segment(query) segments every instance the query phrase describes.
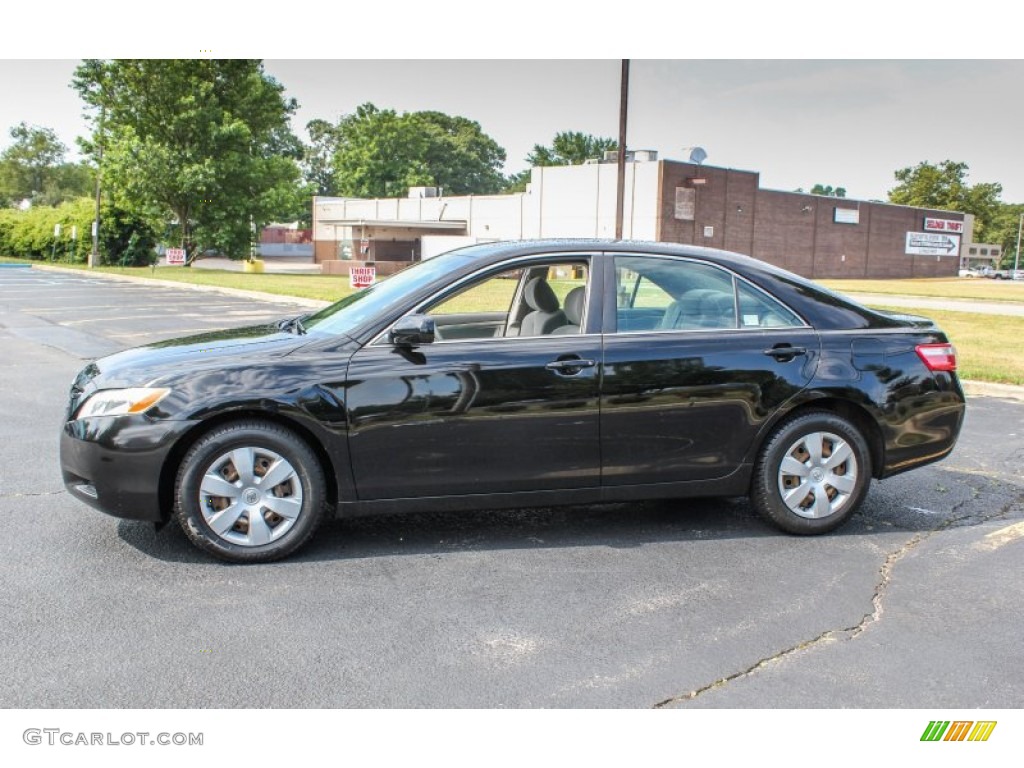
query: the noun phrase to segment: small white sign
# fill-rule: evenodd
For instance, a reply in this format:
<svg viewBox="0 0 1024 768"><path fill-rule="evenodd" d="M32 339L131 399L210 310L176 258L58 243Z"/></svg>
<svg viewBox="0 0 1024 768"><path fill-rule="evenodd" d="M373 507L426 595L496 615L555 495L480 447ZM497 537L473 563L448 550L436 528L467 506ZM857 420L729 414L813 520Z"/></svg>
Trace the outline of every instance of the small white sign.
<svg viewBox="0 0 1024 768"><path fill-rule="evenodd" d="M71 231L71 237L73 240L77 240L77 226L73 224Z"/></svg>
<svg viewBox="0 0 1024 768"><path fill-rule="evenodd" d="M357 289L366 288L375 283L376 279L376 270L375 266L362 266L360 267L352 266L349 271L350 281L350 286Z"/></svg>
<svg viewBox="0 0 1024 768"><path fill-rule="evenodd" d="M834 223L855 224L859 224L859 209L855 208L848 208L834 207Z"/></svg>
<svg viewBox="0 0 1024 768"><path fill-rule="evenodd" d="M98 221L94 220L91 227L91 237L95 238L97 236L98 226Z"/></svg>
<svg viewBox="0 0 1024 768"><path fill-rule="evenodd" d="M184 266L186 259L186 253L185 249L177 248L169 248L165 250L166 264L169 266Z"/></svg>
<svg viewBox="0 0 1024 768"><path fill-rule="evenodd" d="M909 255L922 255L955 256L959 255L960 245L960 235L953 235L933 233L921 233L907 232L905 253Z"/></svg>
<svg viewBox="0 0 1024 768"><path fill-rule="evenodd" d="M933 218L924 218L924 230L930 232L935 232L962 233L964 229L964 221Z"/></svg>
<svg viewBox="0 0 1024 768"><path fill-rule="evenodd" d="M703 226L703 236L706 238L714 238L714 226Z"/></svg>
<svg viewBox="0 0 1024 768"><path fill-rule="evenodd" d="M58 223L54 225L54 237L57 238L60 236L61 232L61 225L62 224Z"/></svg>

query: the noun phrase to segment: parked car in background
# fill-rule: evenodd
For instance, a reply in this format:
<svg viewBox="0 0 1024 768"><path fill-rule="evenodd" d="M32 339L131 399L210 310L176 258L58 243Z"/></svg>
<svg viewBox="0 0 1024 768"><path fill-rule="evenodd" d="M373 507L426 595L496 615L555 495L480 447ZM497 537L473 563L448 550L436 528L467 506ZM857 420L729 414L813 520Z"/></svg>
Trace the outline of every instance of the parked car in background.
<svg viewBox="0 0 1024 768"><path fill-rule="evenodd" d="M848 521L864 500L870 482L942 459L954 448L965 410L953 345L929 319L872 310L790 273L735 253L660 243L558 240L477 245L435 256L307 317L146 345L97 360L76 375L61 436L62 479L73 496L114 516L165 523L174 517L195 545L227 561L254 562L278 559L299 549L327 517L388 512L539 506L702 496L749 496L755 509L784 532L822 534Z"/></svg>
<svg viewBox="0 0 1024 768"><path fill-rule="evenodd" d="M962 278L972 278L984 276L984 271L980 268L966 268L958 270L958 276Z"/></svg>
<svg viewBox="0 0 1024 768"><path fill-rule="evenodd" d="M1024 271L1020 270L1015 271L1009 268L991 268L986 272L985 276L994 279L1004 280L1013 279L1020 279L1020 276Z"/></svg>

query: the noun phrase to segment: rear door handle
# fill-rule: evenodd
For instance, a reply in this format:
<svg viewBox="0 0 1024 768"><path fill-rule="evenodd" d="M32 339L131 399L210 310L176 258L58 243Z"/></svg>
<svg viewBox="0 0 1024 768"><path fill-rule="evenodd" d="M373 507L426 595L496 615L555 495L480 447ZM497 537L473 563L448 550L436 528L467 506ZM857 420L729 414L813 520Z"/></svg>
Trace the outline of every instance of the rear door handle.
<svg viewBox="0 0 1024 768"><path fill-rule="evenodd" d="M786 344L784 345L777 345L771 348L764 350L764 354L781 361L787 361L792 359L797 356L806 355L808 350L803 347L796 347Z"/></svg>
<svg viewBox="0 0 1024 768"><path fill-rule="evenodd" d="M571 358L559 359L546 364L545 368L559 373L574 374L585 368L594 367L597 361L577 358Z"/></svg>

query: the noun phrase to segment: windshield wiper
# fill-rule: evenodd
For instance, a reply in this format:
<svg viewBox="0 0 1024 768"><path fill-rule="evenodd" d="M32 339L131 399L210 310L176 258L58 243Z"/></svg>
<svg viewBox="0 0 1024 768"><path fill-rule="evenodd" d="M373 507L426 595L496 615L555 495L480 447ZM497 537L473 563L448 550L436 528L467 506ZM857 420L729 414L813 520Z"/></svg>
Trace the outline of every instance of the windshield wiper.
<svg viewBox="0 0 1024 768"><path fill-rule="evenodd" d="M277 323L278 330L291 332L297 335L302 335L307 334L302 322L302 320L308 315L300 315L295 317L283 319Z"/></svg>

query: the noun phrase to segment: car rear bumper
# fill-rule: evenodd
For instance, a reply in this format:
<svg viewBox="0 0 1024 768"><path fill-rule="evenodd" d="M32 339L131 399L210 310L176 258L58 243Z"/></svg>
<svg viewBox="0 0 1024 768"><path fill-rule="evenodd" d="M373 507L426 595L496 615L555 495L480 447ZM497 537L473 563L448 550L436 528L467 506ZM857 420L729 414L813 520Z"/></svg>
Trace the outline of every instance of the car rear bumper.
<svg viewBox="0 0 1024 768"><path fill-rule="evenodd" d="M180 437L196 423L191 421L155 421L142 416L104 417L66 422L60 438L60 463L65 486L74 497L87 504L115 517L159 522L166 519L169 505L161 505L160 495L161 475L168 455Z"/></svg>
<svg viewBox="0 0 1024 768"><path fill-rule="evenodd" d="M964 396L958 380L947 374L939 374L948 378L948 382L944 388L917 398L910 414L903 419L890 421L885 456L885 462L879 477L887 477L940 460L949 454L954 448L963 424L966 409Z"/></svg>

